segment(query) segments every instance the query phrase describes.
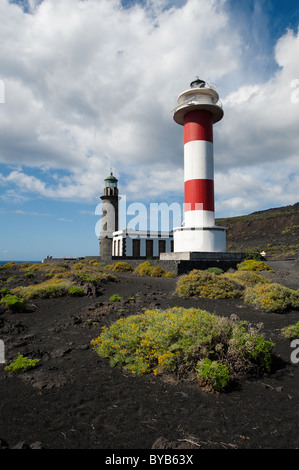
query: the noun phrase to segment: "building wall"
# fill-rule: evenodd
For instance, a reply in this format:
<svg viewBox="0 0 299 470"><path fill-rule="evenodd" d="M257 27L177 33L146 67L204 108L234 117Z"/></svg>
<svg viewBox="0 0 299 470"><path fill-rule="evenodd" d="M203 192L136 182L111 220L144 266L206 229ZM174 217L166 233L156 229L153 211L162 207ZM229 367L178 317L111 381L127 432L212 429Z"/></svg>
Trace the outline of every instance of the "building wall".
<svg viewBox="0 0 299 470"><path fill-rule="evenodd" d="M164 232L155 234L139 231L127 231L126 229L113 233L112 256L137 257L156 257L160 256L161 242L165 242L165 252L172 252L172 243L173 239L172 234L170 236Z"/></svg>

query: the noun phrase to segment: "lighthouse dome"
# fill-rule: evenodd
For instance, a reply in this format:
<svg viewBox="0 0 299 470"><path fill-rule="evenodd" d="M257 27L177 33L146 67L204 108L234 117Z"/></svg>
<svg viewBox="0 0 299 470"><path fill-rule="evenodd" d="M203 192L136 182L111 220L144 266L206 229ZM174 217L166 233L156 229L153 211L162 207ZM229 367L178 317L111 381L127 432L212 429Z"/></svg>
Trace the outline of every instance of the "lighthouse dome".
<svg viewBox="0 0 299 470"><path fill-rule="evenodd" d="M118 181L113 174L111 170L111 172L110 174L105 180L105 187L115 188L117 187L117 183Z"/></svg>

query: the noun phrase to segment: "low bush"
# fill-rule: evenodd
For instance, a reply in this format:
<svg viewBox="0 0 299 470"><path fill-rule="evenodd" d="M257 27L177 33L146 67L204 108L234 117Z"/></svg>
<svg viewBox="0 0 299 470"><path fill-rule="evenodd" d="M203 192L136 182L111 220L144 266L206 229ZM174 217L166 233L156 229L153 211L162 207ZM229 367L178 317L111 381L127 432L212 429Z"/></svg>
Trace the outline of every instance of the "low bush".
<svg viewBox="0 0 299 470"><path fill-rule="evenodd" d="M296 291L276 283L272 283L268 284L258 284L253 287L248 287L245 292L245 296L244 298L245 302L249 303L264 310L278 313L282 313L289 309L295 309L299 308L299 290Z"/></svg>
<svg viewBox="0 0 299 470"><path fill-rule="evenodd" d="M0 298L6 296L7 294L11 294L11 289L7 288L2 288L0 291Z"/></svg>
<svg viewBox="0 0 299 470"><path fill-rule="evenodd" d="M179 278L177 285L178 296L185 297L195 296L201 298L219 299L220 298L239 298L243 296L244 289L244 285L233 279L231 279L226 275L218 275L214 273L201 270L194 270L189 273Z"/></svg>
<svg viewBox="0 0 299 470"><path fill-rule="evenodd" d="M145 261L137 266L134 271L136 275L142 276L161 277L172 278L176 276L175 273L169 271L165 271L160 265L154 266L148 261Z"/></svg>
<svg viewBox="0 0 299 470"><path fill-rule="evenodd" d="M53 279L39 284L27 286L26 287L22 286L16 288L11 291L15 294L18 295L24 299L45 298L50 298L59 297L67 294L69 290L73 285L72 281L62 280L60 281Z"/></svg>
<svg viewBox="0 0 299 470"><path fill-rule="evenodd" d="M7 284L14 280L15 278L15 276L11 276L9 277L4 281L2 281L3 284Z"/></svg>
<svg viewBox="0 0 299 470"><path fill-rule="evenodd" d="M286 327L281 330L282 335L290 340L299 338L299 322L295 323L297 324L290 325Z"/></svg>
<svg viewBox="0 0 299 470"><path fill-rule="evenodd" d="M132 266L129 264L130 263L118 261L120 262L117 262L112 265L107 265L106 264L105 269L118 272L126 272L133 271L133 270Z"/></svg>
<svg viewBox="0 0 299 470"><path fill-rule="evenodd" d="M34 276L35 275L31 272L27 272L25 275L26 278L33 278Z"/></svg>
<svg viewBox="0 0 299 470"><path fill-rule="evenodd" d="M76 286L73 286L69 288L68 293L71 296L82 296L84 295L84 291L83 289Z"/></svg>
<svg viewBox="0 0 299 470"><path fill-rule="evenodd" d="M93 260L89 260L88 263L88 264L93 266L94 267L99 267L101 266L101 262L100 264L96 259L91 259Z"/></svg>
<svg viewBox="0 0 299 470"><path fill-rule="evenodd" d="M113 302L117 302L121 300L121 297L116 294L112 295L109 299L109 301Z"/></svg>
<svg viewBox="0 0 299 470"><path fill-rule="evenodd" d="M211 361L208 357L198 362L195 368L197 372L197 376L203 388L209 388L209 387L213 390L219 391L223 389L228 384L229 380L229 371L227 366L216 361Z"/></svg>
<svg viewBox="0 0 299 470"><path fill-rule="evenodd" d="M261 250L255 249L257 250L252 250L248 252L245 252L244 260L255 260L259 261L262 260L262 255L260 253Z"/></svg>
<svg viewBox="0 0 299 470"><path fill-rule="evenodd" d="M5 370L11 371L14 373L18 372L21 370L28 370L36 366L39 361L39 359L30 359L27 357L25 357L19 353L17 359L16 358L10 365L5 367Z"/></svg>
<svg viewBox="0 0 299 470"><path fill-rule="evenodd" d="M12 267L16 264L13 262L9 262L5 264L1 266L0 265L0 269L5 270L3 269L7 269Z"/></svg>
<svg viewBox="0 0 299 470"><path fill-rule="evenodd" d="M212 383L214 388L218 389L227 384L227 370L230 377L239 377L243 374L250 373L259 373L266 370L270 371L272 358L271 354L274 344L265 340L253 331L247 332L244 324L235 320L216 316L200 309L187 309L176 307L165 311L149 310L139 315L133 315L115 322L109 328L104 326L99 337L91 342L98 354L102 357L110 358L110 366L120 365L139 375L152 372L156 374L166 372L174 372L181 376L193 375L197 372L202 378ZM221 366L201 361L206 359L218 362ZM209 374L204 371L211 369Z"/></svg>
<svg viewBox="0 0 299 470"><path fill-rule="evenodd" d="M218 275L223 274L224 272L221 268L215 267L211 267L206 269L207 272L211 272Z"/></svg>
<svg viewBox="0 0 299 470"><path fill-rule="evenodd" d="M139 275L140 276L150 276L151 272L151 271L153 267L149 261L145 261L145 262L139 264L135 269L135 273Z"/></svg>
<svg viewBox="0 0 299 470"><path fill-rule="evenodd" d="M237 265L238 270L241 271L260 271L265 270L272 271L268 265L262 261L255 260L251 259L247 260L245 260Z"/></svg>
<svg viewBox="0 0 299 470"><path fill-rule="evenodd" d="M83 281L95 284L98 280L97 276L93 276L89 274L85 273L79 273L75 275Z"/></svg>
<svg viewBox="0 0 299 470"><path fill-rule="evenodd" d="M2 304L12 312L14 313L17 312L21 312L26 310L26 305L25 301L21 298L20 298L15 295L11 294L7 294L1 299L0 303Z"/></svg>
<svg viewBox="0 0 299 470"><path fill-rule="evenodd" d="M162 267L158 265L159 266L153 266L150 272L150 276L153 277L164 277L166 273L166 272Z"/></svg>
<svg viewBox="0 0 299 470"><path fill-rule="evenodd" d="M246 271L238 270L232 273L225 273L224 276L241 284L245 287L249 287L254 286L260 283L261 284L269 284L272 282L256 272L252 271Z"/></svg>

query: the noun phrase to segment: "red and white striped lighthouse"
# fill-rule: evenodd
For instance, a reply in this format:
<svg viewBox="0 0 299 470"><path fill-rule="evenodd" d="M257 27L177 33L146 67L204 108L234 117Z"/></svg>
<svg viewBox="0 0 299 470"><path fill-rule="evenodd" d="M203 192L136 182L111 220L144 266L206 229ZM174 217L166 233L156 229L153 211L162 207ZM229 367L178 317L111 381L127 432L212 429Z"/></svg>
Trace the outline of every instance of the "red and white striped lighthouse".
<svg viewBox="0 0 299 470"><path fill-rule="evenodd" d="M214 167L213 144L213 124L221 120L223 116L223 110L219 100L218 93L214 87L199 79L190 84L190 88L178 96L178 105L174 111L174 122L184 126L184 221L182 226L174 229L174 252L226 252L226 228L215 226L214 203Z"/></svg>

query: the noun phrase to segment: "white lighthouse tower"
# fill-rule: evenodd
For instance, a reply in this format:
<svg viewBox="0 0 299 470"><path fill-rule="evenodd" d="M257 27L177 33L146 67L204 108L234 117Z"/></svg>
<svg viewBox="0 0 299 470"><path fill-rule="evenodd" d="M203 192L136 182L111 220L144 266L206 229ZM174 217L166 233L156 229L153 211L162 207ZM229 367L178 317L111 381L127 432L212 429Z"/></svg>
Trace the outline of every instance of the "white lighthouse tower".
<svg viewBox="0 0 299 470"><path fill-rule="evenodd" d="M116 179L111 171L110 175L105 179L104 193L101 197L102 201L102 215L101 230L99 238L100 242L100 256L102 261L106 261L110 262L112 255L112 249L113 233L118 230L118 220L119 202L118 189L117 184L118 180Z"/></svg>
<svg viewBox="0 0 299 470"><path fill-rule="evenodd" d="M173 120L177 123L184 126L184 220L182 226L173 229L174 239L174 252L180 253L193 252L226 252L226 227L215 226L214 205L214 167L213 144L213 125L223 118L223 111L216 88L202 80L198 79L190 83L190 88L179 95L178 100L178 105L174 110Z"/></svg>

